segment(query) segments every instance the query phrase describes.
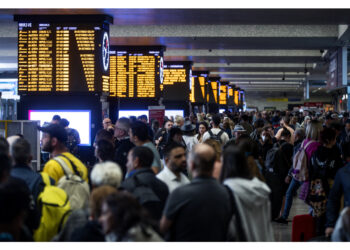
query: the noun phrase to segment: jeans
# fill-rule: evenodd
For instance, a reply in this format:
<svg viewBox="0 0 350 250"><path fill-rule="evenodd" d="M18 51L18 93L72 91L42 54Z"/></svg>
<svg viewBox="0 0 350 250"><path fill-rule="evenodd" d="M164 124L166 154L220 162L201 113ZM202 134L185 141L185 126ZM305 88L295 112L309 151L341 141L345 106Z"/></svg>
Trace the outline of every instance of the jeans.
<svg viewBox="0 0 350 250"><path fill-rule="evenodd" d="M285 205L284 208L282 216L283 219L287 219L291 208L292 206L293 198L293 194L298 190L302 183L302 182L297 181L293 177L286 193Z"/></svg>

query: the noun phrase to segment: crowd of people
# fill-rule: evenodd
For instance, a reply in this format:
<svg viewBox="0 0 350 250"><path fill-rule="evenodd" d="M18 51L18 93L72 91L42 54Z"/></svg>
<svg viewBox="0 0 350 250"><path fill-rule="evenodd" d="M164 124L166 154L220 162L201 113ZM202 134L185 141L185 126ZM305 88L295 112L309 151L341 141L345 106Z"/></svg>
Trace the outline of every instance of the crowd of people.
<svg viewBox="0 0 350 250"><path fill-rule="evenodd" d="M348 241L350 237L350 174L350 121L348 113L317 112L264 111L214 114L191 114L187 117L164 117L164 123L160 125L158 120L149 121L146 115L138 117L121 117L113 124L110 118L103 119L103 128L97 132L94 143L96 162L93 166L86 165L79 157L79 132L68 127L69 122L55 115L50 124L37 128L42 132L41 150L50 156L44 161L42 171L38 172L31 168L32 146L22 135L0 138L0 241L177 241L181 242L196 241L274 241L273 222L287 224L294 197L298 195L309 207L309 212L315 222L315 236L325 236L334 241Z"/></svg>

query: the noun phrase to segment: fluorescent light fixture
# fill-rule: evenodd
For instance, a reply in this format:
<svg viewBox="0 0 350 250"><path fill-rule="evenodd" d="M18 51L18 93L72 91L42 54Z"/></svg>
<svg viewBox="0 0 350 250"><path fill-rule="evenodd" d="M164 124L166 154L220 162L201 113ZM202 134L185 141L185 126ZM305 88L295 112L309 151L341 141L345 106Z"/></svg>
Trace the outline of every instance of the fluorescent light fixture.
<svg viewBox="0 0 350 250"><path fill-rule="evenodd" d="M18 68L18 64L16 63L0 63L0 69L16 69Z"/></svg>

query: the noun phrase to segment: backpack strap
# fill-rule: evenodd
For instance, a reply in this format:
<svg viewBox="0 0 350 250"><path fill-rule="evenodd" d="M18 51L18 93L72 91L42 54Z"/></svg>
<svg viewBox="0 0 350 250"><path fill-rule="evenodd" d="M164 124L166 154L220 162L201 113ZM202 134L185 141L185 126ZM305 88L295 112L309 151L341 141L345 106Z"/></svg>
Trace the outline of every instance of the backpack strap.
<svg viewBox="0 0 350 250"><path fill-rule="evenodd" d="M232 215L236 214L236 227L238 235L238 240L241 241L247 241L246 235L245 235L242 224L240 215L238 210L237 207L233 193L233 191L229 186L225 185L224 185L229 195L230 200L232 208Z"/></svg>
<svg viewBox="0 0 350 250"><path fill-rule="evenodd" d="M311 140L305 145L304 146L305 141L304 141L302 146L301 146L305 151L307 147L313 142L315 141Z"/></svg>
<svg viewBox="0 0 350 250"><path fill-rule="evenodd" d="M61 154L57 156L61 156L63 157L69 161L73 169L75 175L82 177L79 172L76 165L66 156L62 154ZM69 169L69 173L71 173L71 170L68 168ZM66 164L63 165L67 166Z"/></svg>
<svg viewBox="0 0 350 250"><path fill-rule="evenodd" d="M209 129L208 132L211 137L214 136L213 131L212 133L211 129Z"/></svg>
<svg viewBox="0 0 350 250"><path fill-rule="evenodd" d="M69 174L73 174L72 172L67 165L65 161L58 156L54 157L56 158L53 158L61 167L63 171L65 176L68 178Z"/></svg>
<svg viewBox="0 0 350 250"><path fill-rule="evenodd" d="M221 135L226 131L222 130L217 134L218 138L220 138L221 141Z"/></svg>
<svg viewBox="0 0 350 250"><path fill-rule="evenodd" d="M48 174L43 172L40 173L40 174L45 185L47 186L51 186L50 178Z"/></svg>

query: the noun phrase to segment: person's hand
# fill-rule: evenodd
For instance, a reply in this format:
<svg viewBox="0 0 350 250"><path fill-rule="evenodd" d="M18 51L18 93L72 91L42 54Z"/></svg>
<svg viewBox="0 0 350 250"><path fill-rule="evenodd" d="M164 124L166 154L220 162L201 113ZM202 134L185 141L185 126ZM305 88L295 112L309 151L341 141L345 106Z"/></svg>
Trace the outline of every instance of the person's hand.
<svg viewBox="0 0 350 250"><path fill-rule="evenodd" d="M325 231L325 235L326 237L330 237L332 235L334 228L330 227L327 227Z"/></svg>
<svg viewBox="0 0 350 250"><path fill-rule="evenodd" d="M288 184L291 182L291 177L288 175L285 179L285 183Z"/></svg>

